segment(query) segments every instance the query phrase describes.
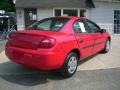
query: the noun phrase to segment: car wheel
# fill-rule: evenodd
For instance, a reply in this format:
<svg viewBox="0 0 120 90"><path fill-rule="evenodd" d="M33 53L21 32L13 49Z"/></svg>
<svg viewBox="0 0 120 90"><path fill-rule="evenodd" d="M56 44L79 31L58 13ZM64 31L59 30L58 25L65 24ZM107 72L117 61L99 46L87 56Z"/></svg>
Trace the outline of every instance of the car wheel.
<svg viewBox="0 0 120 90"><path fill-rule="evenodd" d="M110 49L110 40L107 40L104 48L102 51L104 53L108 53Z"/></svg>
<svg viewBox="0 0 120 90"><path fill-rule="evenodd" d="M64 64L61 70L61 73L63 77L66 77L64 78L70 77L75 74L76 70L77 70L78 62L78 58L77 54L76 54L72 52L73 53L71 53L67 56Z"/></svg>

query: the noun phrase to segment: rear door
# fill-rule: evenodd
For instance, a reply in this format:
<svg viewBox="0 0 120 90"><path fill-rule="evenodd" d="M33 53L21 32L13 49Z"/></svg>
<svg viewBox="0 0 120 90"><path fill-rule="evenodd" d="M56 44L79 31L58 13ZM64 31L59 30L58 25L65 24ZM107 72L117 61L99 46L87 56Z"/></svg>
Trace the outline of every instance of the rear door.
<svg viewBox="0 0 120 90"><path fill-rule="evenodd" d="M103 49L105 45L106 39L105 35L103 34L105 33L101 33L100 30L101 30L99 26L93 22L89 20L86 20L86 25L87 23L88 28L91 32L92 37L93 35L94 41L94 46L93 53L96 53Z"/></svg>
<svg viewBox="0 0 120 90"><path fill-rule="evenodd" d="M83 21L81 20L77 20L75 23L74 21L73 28L75 32L75 35L77 42L78 43L81 54L81 59L83 59L91 55L92 55L92 53L94 41L93 35L92 35L88 32L86 27Z"/></svg>

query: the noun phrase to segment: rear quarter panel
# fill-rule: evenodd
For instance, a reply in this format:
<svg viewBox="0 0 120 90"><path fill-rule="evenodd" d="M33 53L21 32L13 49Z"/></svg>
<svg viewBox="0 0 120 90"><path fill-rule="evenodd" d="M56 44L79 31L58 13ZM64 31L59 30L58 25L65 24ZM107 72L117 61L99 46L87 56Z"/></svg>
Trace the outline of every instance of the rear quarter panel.
<svg viewBox="0 0 120 90"><path fill-rule="evenodd" d="M78 43L77 43L74 32L72 28L72 25L74 21L74 19L70 20L60 31L60 33L57 33L60 35L55 34L57 35L52 36L55 38L56 38L56 49L54 49L57 53L57 51L61 51L63 55L64 59L65 59L68 54L69 54L71 50L75 49L79 49Z"/></svg>

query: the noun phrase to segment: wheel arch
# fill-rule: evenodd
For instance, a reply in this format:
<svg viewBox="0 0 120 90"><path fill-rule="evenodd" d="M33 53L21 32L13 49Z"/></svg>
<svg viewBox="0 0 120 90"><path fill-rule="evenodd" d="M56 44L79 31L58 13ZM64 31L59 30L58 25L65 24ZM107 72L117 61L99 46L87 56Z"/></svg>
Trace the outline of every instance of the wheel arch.
<svg viewBox="0 0 120 90"><path fill-rule="evenodd" d="M73 48L75 49L72 49L69 53L73 52L77 54L78 58L79 61L80 59L81 53L79 49L77 48Z"/></svg>

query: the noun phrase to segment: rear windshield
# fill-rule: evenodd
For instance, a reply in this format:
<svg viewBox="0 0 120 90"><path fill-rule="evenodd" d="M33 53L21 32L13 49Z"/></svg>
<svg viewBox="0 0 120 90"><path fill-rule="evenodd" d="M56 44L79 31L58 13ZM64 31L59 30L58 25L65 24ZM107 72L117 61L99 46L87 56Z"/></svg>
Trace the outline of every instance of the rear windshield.
<svg viewBox="0 0 120 90"><path fill-rule="evenodd" d="M68 22L69 19L67 18L46 18L48 19L44 19L31 25L26 29L29 30L46 30L59 31L61 27L62 28L66 22Z"/></svg>

